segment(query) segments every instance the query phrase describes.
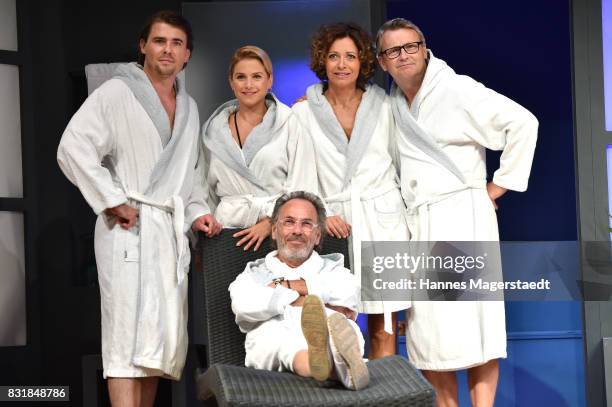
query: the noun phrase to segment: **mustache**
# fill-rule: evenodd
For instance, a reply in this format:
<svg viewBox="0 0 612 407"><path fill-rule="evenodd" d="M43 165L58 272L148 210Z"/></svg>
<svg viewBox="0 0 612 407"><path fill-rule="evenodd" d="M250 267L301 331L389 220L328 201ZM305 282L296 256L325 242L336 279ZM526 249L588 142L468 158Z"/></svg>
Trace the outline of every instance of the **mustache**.
<svg viewBox="0 0 612 407"><path fill-rule="evenodd" d="M291 235L287 239L286 238L287 242L292 241L299 241L305 243L306 241L305 237L302 235Z"/></svg>

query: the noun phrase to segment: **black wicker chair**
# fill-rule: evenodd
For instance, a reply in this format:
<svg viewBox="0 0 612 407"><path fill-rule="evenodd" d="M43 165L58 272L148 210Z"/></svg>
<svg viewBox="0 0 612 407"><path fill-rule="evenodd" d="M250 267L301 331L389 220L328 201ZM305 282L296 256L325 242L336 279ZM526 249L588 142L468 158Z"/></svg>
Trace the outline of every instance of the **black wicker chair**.
<svg viewBox="0 0 612 407"><path fill-rule="evenodd" d="M244 336L235 323L230 304L228 286L244 268L247 262L263 257L271 250L269 238L257 252L245 252L235 245L231 230L224 230L220 235L211 239L200 237L197 252L198 266L205 278L195 279L202 282L203 298L196 299L203 302L206 333L206 353L209 369L197 378L198 399L203 400L205 405L232 406L426 406L433 406L435 398L433 389L407 360L397 355L369 362L370 386L360 391L345 390L340 384L330 381L322 383L290 373L273 372L244 368ZM323 246L323 253L339 252L345 255L345 262L348 267L347 240L327 238Z"/></svg>

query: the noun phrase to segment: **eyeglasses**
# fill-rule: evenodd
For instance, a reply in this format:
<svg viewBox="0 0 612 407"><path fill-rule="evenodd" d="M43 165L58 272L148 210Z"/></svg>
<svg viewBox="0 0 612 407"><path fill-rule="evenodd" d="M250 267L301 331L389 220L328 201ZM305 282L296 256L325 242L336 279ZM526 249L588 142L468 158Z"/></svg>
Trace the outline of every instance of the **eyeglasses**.
<svg viewBox="0 0 612 407"><path fill-rule="evenodd" d="M286 229L293 229L299 224L302 229L308 232L312 231L315 228L319 226L312 221L307 219L302 219L286 218L279 221L281 226Z"/></svg>
<svg viewBox="0 0 612 407"><path fill-rule="evenodd" d="M421 40L416 42L411 42L404 44L400 46L392 47L385 50L381 51L381 54L385 55L389 59L394 59L399 57L402 49L408 54L414 54L418 52L420 45L424 43Z"/></svg>

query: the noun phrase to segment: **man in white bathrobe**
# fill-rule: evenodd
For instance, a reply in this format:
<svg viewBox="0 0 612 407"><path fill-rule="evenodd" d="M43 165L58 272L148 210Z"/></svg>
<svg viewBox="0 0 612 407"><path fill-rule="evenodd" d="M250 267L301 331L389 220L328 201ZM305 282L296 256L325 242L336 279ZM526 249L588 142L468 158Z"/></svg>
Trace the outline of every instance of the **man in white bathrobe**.
<svg viewBox="0 0 612 407"><path fill-rule="evenodd" d="M141 65L127 64L119 67L114 77L95 90L73 117L63 135L58 150L58 162L63 172L79 189L98 217L95 232L95 250L101 296L102 348L104 375L108 382L111 403L115 406L153 406L159 376L179 381L187 352L187 274L190 257L186 233L191 226L212 236L221 229L203 200L194 198L194 174L198 161L199 118L196 104L185 91L183 75L178 76L189 59L193 44L190 24L175 12L159 12L151 17L140 36Z"/></svg>
<svg viewBox="0 0 612 407"><path fill-rule="evenodd" d="M536 142L538 122L533 115L521 106L469 77L457 74L443 61L435 57L426 47L425 37L419 28L409 21L399 18L385 22L377 34L378 62L394 79L390 97L394 117L398 131L397 139L401 170L401 190L408 212L408 221L413 241L499 241L495 211L497 199L509 189L517 191L526 190ZM410 358L436 388L438 406L457 406L457 382L454 370L467 368L473 406L493 406L499 371L497 359L506 356L506 339L503 301L476 302L415 302L408 314L407 348ZM503 151L499 168L487 184L485 153L486 148Z"/></svg>
<svg viewBox="0 0 612 407"><path fill-rule="evenodd" d="M246 268L229 287L233 310L240 330L246 334L245 348L246 352L245 365L256 369L291 371L301 376L324 380L331 377L337 379L347 388L357 390L367 386L369 379L367 367L363 361L364 339L355 321L359 297L359 283L354 275L344 267L343 255L337 254L320 256L313 248L320 243L326 218L324 205L317 196L307 192L297 191L281 196L276 202L272 215L272 236L278 248L264 258L247 264Z"/></svg>

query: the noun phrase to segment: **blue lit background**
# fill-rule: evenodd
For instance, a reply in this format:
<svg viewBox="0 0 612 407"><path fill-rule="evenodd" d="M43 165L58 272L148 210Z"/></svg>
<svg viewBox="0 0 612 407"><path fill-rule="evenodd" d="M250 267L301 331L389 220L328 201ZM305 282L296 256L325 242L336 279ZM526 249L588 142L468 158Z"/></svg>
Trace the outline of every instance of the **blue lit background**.
<svg viewBox="0 0 612 407"><path fill-rule="evenodd" d="M201 121L205 120L217 106L234 97L228 84L227 75L228 65L234 51L240 47L248 44L255 45L265 50L272 60L275 75L273 90L280 100L289 105L305 93L306 87L319 81L308 68L309 46L311 35L323 24L339 21L353 21L365 27L370 27L370 8L368 0L319 0L315 1L295 1L209 2L203 3L187 2L183 4L183 13L192 23L196 45L186 70L187 88L198 105Z"/></svg>
<svg viewBox="0 0 612 407"><path fill-rule="evenodd" d="M273 60L274 68L274 78L273 91L279 100L290 106L295 100L304 95L307 87L312 84L319 82L315 74L309 69L308 65L309 61L307 59L299 60L283 59Z"/></svg>

